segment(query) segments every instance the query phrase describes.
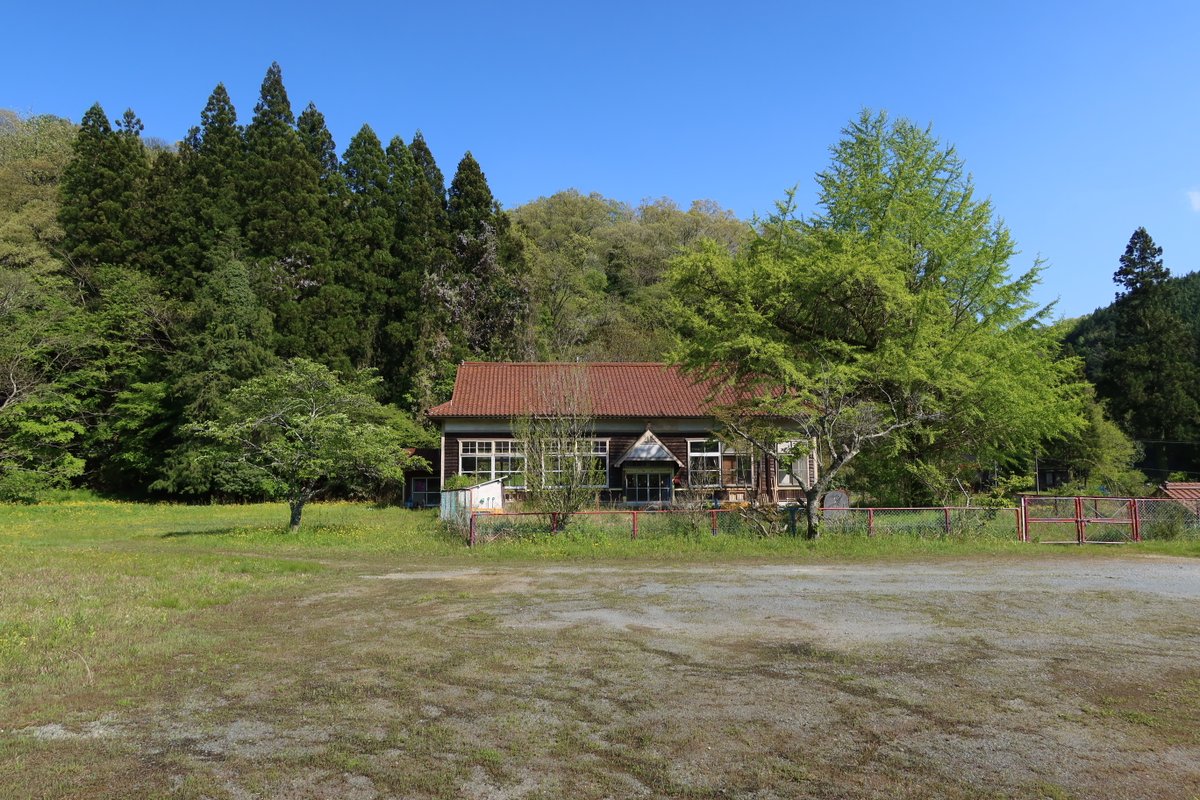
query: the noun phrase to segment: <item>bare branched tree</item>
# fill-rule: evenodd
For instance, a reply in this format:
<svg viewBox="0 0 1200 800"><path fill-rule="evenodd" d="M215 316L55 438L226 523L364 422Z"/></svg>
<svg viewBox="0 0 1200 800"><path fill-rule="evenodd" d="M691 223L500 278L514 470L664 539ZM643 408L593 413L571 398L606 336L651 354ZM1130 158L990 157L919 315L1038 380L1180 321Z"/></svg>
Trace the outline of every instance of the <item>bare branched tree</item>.
<svg viewBox="0 0 1200 800"><path fill-rule="evenodd" d="M595 503L598 490L607 484L606 457L596 448L604 446L594 439L594 426L587 375L583 367L548 367L530 389L528 405L532 413L514 420L513 433L524 459L523 484L528 504L537 511L556 515L559 527L565 527L575 513Z"/></svg>

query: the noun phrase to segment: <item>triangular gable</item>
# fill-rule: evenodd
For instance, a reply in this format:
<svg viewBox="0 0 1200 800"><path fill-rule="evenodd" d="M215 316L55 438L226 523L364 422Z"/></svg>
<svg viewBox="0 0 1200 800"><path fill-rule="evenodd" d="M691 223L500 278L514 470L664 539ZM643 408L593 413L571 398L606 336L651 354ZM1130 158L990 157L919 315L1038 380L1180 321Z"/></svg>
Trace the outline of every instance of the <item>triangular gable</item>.
<svg viewBox="0 0 1200 800"><path fill-rule="evenodd" d="M620 466L627 461L642 462L653 462L672 461L682 468L682 462L655 436L651 430L647 429L639 439L615 462L614 466Z"/></svg>

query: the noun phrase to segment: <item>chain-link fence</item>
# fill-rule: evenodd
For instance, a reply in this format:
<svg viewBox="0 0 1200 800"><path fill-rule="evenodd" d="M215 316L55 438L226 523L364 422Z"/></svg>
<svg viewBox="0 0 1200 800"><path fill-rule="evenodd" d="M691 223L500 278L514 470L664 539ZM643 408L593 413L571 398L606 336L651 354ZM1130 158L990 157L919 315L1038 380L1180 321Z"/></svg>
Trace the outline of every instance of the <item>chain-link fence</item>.
<svg viewBox="0 0 1200 800"><path fill-rule="evenodd" d="M1177 500L1094 497L1023 497L1021 507L823 508L819 525L822 536L905 536L922 538L1009 539L1045 543L1117 543L1155 540L1200 539L1200 502L1182 502ZM469 543L559 535L608 536L636 539L663 537L804 535L808 525L803 507L749 506L738 508L695 508L652 510L619 509L582 511L568 516L538 512L472 513L462 532Z"/></svg>
<svg viewBox="0 0 1200 800"><path fill-rule="evenodd" d="M1200 504L1166 498L1056 497L1022 497L1022 537L1024 541L1046 543L1119 543L1149 540L1200 539Z"/></svg>
<svg viewBox="0 0 1200 800"><path fill-rule="evenodd" d="M536 538L549 535L614 536L635 539L662 537L725 536L767 537L781 535L805 535L807 528L806 516L802 507L747 506L738 508L707 508L652 510L611 510L578 512L570 515L530 512L491 513L481 512L472 515L466 537L471 544L506 539ZM962 507L958 508L864 508L824 509L821 518L821 535L840 536L908 536L928 538L979 538L1014 539L1018 534L1019 508Z"/></svg>
<svg viewBox="0 0 1200 800"><path fill-rule="evenodd" d="M911 508L863 508L825 509L821 533L875 536L911 536L925 538L977 538L1014 539L1018 533L1019 508L976 507L917 507Z"/></svg>
<svg viewBox="0 0 1200 800"><path fill-rule="evenodd" d="M1139 536L1140 540L1171 540L1180 539L1191 540L1200 539L1200 501L1179 501L1165 498L1161 499L1139 499L1135 501Z"/></svg>

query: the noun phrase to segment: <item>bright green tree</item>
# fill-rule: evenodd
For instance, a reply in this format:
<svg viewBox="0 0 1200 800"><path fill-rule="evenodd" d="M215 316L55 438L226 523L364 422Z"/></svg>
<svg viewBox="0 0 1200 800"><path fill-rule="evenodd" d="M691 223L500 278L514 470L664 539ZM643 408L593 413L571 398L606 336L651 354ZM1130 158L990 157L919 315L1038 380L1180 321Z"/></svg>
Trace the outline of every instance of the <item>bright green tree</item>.
<svg viewBox="0 0 1200 800"><path fill-rule="evenodd" d="M193 426L194 435L214 443L209 458L230 468L224 475L228 490L238 493L250 491L288 501L290 530L298 530L305 505L336 487L353 492L368 492L386 483L402 483L404 469L424 463L409 454L409 449L421 435L410 420L376 402L372 396L379 380L368 373L359 373L344 382L322 365L296 358L277 370L247 382L233 391L214 420Z"/></svg>
<svg viewBox="0 0 1200 800"><path fill-rule="evenodd" d="M671 277L682 327L677 359L695 375L737 387L744 399L726 412L729 436L751 445L784 468L813 447L822 466L817 480L794 476L805 494L810 536L818 533L818 499L865 450L890 449L902 457L920 442L952 441L961 461L1007 464L1045 440L1076 430L1083 424L1070 362L1056 360L1057 346L1028 297L1038 269L1013 279L1007 274L1014 249L1006 229L992 218L990 203L979 201L954 152L913 124L865 113L844 130L829 169L819 174L821 212L808 220L796 218L791 195L765 223L757 242L735 256L714 244L676 261ZM916 454L917 468L938 467Z"/></svg>

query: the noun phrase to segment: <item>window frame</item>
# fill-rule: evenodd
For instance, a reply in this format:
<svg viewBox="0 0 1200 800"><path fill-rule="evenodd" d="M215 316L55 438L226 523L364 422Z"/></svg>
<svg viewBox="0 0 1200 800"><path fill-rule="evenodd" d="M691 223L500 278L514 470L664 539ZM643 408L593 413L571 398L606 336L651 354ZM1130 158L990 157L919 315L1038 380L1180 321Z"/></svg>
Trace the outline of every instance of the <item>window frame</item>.
<svg viewBox="0 0 1200 800"><path fill-rule="evenodd" d="M773 479L774 489L802 490L802 486L792 481L793 476L782 468L782 459L779 457L799 444L799 440L795 440L777 444L775 454L776 469ZM804 476L803 483L808 483L811 463L811 450L810 453L791 461L791 470ZM802 468L797 470L797 464ZM785 483L785 479L789 481Z"/></svg>
<svg viewBox="0 0 1200 800"><path fill-rule="evenodd" d="M728 446L716 438L700 439L687 439L687 455L688 487L695 489L745 489L754 487L756 475L756 466L753 452L741 450ZM694 459L703 459L713 465L698 470L694 468ZM697 482L696 474L704 475L708 479L716 482ZM740 480L739 475L743 474L744 467L745 480ZM726 462L731 462L728 470ZM698 450L702 446L707 449Z"/></svg>
<svg viewBox="0 0 1200 800"><path fill-rule="evenodd" d="M475 478L481 483L514 476L516 482L507 483L505 487L517 490L525 489L526 456L520 449L518 440L511 438L464 438L458 440L458 474ZM583 488L596 489L609 489L610 478L609 473L610 439L590 437L592 446L587 453L580 453L577 457L595 459L602 483L590 485ZM474 459L473 470L464 470L464 459ZM497 468L501 461L505 462L506 468ZM487 469L480 469L483 463L487 464ZM552 457L563 458L561 454Z"/></svg>

